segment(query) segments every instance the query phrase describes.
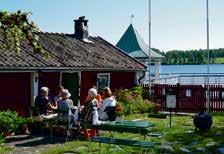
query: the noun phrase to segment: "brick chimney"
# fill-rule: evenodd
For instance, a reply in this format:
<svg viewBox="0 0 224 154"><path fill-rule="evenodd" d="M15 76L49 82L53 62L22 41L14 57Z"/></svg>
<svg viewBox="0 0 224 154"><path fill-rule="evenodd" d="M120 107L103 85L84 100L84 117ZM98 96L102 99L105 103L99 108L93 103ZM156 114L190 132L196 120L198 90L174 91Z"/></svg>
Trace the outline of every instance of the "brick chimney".
<svg viewBox="0 0 224 154"><path fill-rule="evenodd" d="M75 38L83 40L88 40L88 20L85 19L85 16L81 16L81 17L78 18L80 19L74 20L75 25L74 23L75 29L75 35L74 33Z"/></svg>

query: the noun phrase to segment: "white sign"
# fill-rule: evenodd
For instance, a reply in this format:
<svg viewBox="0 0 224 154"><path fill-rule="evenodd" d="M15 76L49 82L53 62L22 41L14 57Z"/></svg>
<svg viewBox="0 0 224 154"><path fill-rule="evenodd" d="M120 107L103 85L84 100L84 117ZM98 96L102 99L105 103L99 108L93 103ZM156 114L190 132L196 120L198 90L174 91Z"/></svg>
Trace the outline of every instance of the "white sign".
<svg viewBox="0 0 224 154"><path fill-rule="evenodd" d="M169 108L176 108L176 95L166 95L166 107Z"/></svg>

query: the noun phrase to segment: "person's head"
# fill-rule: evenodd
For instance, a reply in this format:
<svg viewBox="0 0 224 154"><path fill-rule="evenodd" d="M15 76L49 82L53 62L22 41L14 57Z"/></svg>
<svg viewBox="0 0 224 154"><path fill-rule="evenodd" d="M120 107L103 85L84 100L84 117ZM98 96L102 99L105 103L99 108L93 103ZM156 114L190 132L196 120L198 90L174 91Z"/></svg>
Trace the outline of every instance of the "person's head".
<svg viewBox="0 0 224 154"><path fill-rule="evenodd" d="M62 86L58 86L56 89L56 94L60 96L61 96L62 90L65 88Z"/></svg>
<svg viewBox="0 0 224 154"><path fill-rule="evenodd" d="M61 97L64 99L70 98L71 95L67 89L62 89L61 92Z"/></svg>
<svg viewBox="0 0 224 154"><path fill-rule="evenodd" d="M94 99L97 95L97 90L95 88L91 88L90 90L89 88L88 95L91 99Z"/></svg>
<svg viewBox="0 0 224 154"><path fill-rule="evenodd" d="M41 87L40 91L40 95L43 97L47 97L49 92L49 88L47 87Z"/></svg>
<svg viewBox="0 0 224 154"><path fill-rule="evenodd" d="M110 88L109 87L105 87L103 91L103 94L104 98L108 98L112 96L112 92Z"/></svg>

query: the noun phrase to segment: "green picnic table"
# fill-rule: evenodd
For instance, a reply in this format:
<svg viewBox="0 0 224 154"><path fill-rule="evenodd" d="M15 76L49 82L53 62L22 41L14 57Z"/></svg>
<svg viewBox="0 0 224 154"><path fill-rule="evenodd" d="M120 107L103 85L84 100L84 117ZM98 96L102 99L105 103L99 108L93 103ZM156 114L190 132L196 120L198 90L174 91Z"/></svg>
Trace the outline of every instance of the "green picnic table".
<svg viewBox="0 0 224 154"><path fill-rule="evenodd" d="M92 129L108 131L124 132L131 133L135 133L143 135L147 135L150 130L156 124L151 123L147 121L111 121L113 122L108 121L106 122L98 125L86 124L82 123L81 126L88 129Z"/></svg>
<svg viewBox="0 0 224 154"><path fill-rule="evenodd" d="M137 134L144 135L144 140L146 136L150 130L151 126L152 127L156 125L147 121L111 121L113 122L108 121L106 122L98 125L86 124L82 123L81 126L88 129L92 129L108 131L113 132L119 132L123 133L124 132L129 133L133 133ZM128 139L117 139L113 137L112 133L110 137L106 137L102 136L91 137L89 141L94 142L99 142L99 150L100 148L101 143L108 143L110 146L110 144L123 145L139 147L146 148L152 148L154 144L154 143L148 141L140 141ZM99 152L100 154L100 149Z"/></svg>

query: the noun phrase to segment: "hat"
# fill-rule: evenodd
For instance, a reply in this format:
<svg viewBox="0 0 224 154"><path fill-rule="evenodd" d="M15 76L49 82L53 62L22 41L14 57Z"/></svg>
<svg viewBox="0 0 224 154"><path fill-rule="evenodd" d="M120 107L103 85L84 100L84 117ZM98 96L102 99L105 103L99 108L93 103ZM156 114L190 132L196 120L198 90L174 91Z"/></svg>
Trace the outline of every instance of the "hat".
<svg viewBox="0 0 224 154"><path fill-rule="evenodd" d="M49 88L47 87L41 87L41 89L40 90L44 92L49 92Z"/></svg>
<svg viewBox="0 0 224 154"><path fill-rule="evenodd" d="M97 90L93 88L91 88L90 90L89 88L88 95L95 98L97 94Z"/></svg>
<svg viewBox="0 0 224 154"><path fill-rule="evenodd" d="M61 94L62 97L67 97L67 98L71 97L71 95L67 89L62 89Z"/></svg>

